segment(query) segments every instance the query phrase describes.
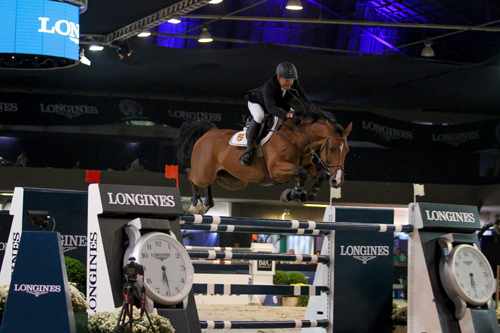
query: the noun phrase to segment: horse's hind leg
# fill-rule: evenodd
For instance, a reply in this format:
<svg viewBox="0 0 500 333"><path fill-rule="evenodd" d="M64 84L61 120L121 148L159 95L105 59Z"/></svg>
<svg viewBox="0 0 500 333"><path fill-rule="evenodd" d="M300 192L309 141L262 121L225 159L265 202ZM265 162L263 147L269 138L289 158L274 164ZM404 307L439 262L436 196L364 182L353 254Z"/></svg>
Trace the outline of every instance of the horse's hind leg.
<svg viewBox="0 0 500 333"><path fill-rule="evenodd" d="M193 196L191 199L192 203L188 208L186 212L186 213L191 214L199 214L199 213L202 208L202 204L200 196L198 187L192 183L191 182L192 193L193 191Z"/></svg>
<svg viewBox="0 0 500 333"><path fill-rule="evenodd" d="M199 212L199 214L205 214L208 210L214 206L214 202L211 191L211 185L209 185L206 189L206 195L205 197L203 206Z"/></svg>

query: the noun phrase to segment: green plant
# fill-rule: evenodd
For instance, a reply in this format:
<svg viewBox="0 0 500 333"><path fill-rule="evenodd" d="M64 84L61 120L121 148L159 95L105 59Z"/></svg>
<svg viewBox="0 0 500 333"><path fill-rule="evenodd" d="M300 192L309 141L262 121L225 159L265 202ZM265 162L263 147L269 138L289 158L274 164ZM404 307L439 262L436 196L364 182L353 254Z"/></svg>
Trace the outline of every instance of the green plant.
<svg viewBox="0 0 500 333"><path fill-rule="evenodd" d="M393 304L393 308L392 315L393 325L396 326L406 326L407 324L407 314L408 308L406 305L402 306L398 306L394 301Z"/></svg>
<svg viewBox="0 0 500 333"><path fill-rule="evenodd" d="M298 301L297 306L300 307L307 307L309 300L310 296L308 295L300 295L302 296L298 296ZM296 284L290 284L293 285L302 285L307 286L307 284L302 283L298 283Z"/></svg>
<svg viewBox="0 0 500 333"><path fill-rule="evenodd" d="M302 284L307 285L307 280L304 274L300 272L296 271L293 271L288 274L289 280L289 284L291 285Z"/></svg>
<svg viewBox="0 0 500 333"><path fill-rule="evenodd" d="M404 281L402 291L404 300L408 301L408 279L407 277Z"/></svg>
<svg viewBox="0 0 500 333"><path fill-rule="evenodd" d="M85 265L78 260L66 256L64 257L68 281L73 282L78 290L84 294L86 294L86 274L87 274Z"/></svg>
<svg viewBox="0 0 500 333"><path fill-rule="evenodd" d="M111 312L102 312L89 316L89 333L115 333L114 329L120 317L121 307ZM149 317L157 333L172 333L175 331L168 319L156 314L150 312ZM132 333L151 332L149 321L145 314L144 314L141 319L133 323ZM133 319L139 319L141 311L134 306L133 311Z"/></svg>
<svg viewBox="0 0 500 333"><path fill-rule="evenodd" d="M290 284L290 280L288 274L285 272L280 270L276 270L273 279L273 284L276 285L288 285Z"/></svg>

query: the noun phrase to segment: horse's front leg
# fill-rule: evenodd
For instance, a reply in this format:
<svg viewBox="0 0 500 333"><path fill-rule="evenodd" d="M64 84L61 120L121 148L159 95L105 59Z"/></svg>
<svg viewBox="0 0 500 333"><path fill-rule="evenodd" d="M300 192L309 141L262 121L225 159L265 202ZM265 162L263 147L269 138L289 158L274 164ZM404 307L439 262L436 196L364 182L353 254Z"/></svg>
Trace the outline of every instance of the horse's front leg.
<svg viewBox="0 0 500 333"><path fill-rule="evenodd" d="M199 214L205 214L208 210L214 206L214 202L211 191L211 185L209 185L206 189L206 195L205 197L203 206L200 211Z"/></svg>
<svg viewBox="0 0 500 333"><path fill-rule="evenodd" d="M318 193L320 188L323 181L327 179L327 174L325 170L320 170L315 173L316 175L315 183L313 185L310 189L301 199L302 202L307 201L314 200Z"/></svg>
<svg viewBox="0 0 500 333"><path fill-rule="evenodd" d="M285 190L281 195L280 200L282 202L297 201L297 202L301 201L303 194L305 183L308 177L308 171L304 168L299 166L293 165L292 169L294 177L297 181L294 188Z"/></svg>

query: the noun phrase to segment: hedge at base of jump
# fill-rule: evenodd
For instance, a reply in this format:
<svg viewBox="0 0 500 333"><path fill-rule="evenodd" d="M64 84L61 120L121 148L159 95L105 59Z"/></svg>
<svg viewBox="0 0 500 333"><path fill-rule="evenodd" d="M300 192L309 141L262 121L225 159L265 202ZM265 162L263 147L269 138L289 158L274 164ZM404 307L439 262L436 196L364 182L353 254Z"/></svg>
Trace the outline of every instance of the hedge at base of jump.
<svg viewBox="0 0 500 333"><path fill-rule="evenodd" d="M222 284L195 284L193 286L193 292L196 294L221 295L272 295L295 296L307 295L312 296L319 296L323 292L329 292L329 288L325 286L297 285L292 286L282 285L266 285Z"/></svg>
<svg viewBox="0 0 500 333"><path fill-rule="evenodd" d="M200 321L200 325L202 329L244 329L287 328L300 328L323 327L328 327L329 325L328 320L323 319L321 320L302 320L280 321Z"/></svg>

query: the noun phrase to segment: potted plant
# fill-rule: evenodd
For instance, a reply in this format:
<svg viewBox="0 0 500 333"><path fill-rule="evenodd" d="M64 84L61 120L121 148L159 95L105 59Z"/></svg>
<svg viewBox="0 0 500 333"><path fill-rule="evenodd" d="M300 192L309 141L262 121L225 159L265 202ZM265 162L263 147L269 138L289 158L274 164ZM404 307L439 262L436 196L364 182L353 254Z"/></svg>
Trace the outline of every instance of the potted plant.
<svg viewBox="0 0 500 333"><path fill-rule="evenodd" d="M393 303L392 319L393 321L393 332L396 333L406 333L407 331L407 315L408 309L407 305L402 306L398 306L398 304L394 302Z"/></svg>
<svg viewBox="0 0 500 333"><path fill-rule="evenodd" d="M307 285L307 281L304 274L297 271L293 271L287 274L286 272L277 270L273 279L273 283L276 285ZM281 302L282 306L293 306L291 307L299 306L306 307L309 299L309 295L302 295L300 296L281 296Z"/></svg>

